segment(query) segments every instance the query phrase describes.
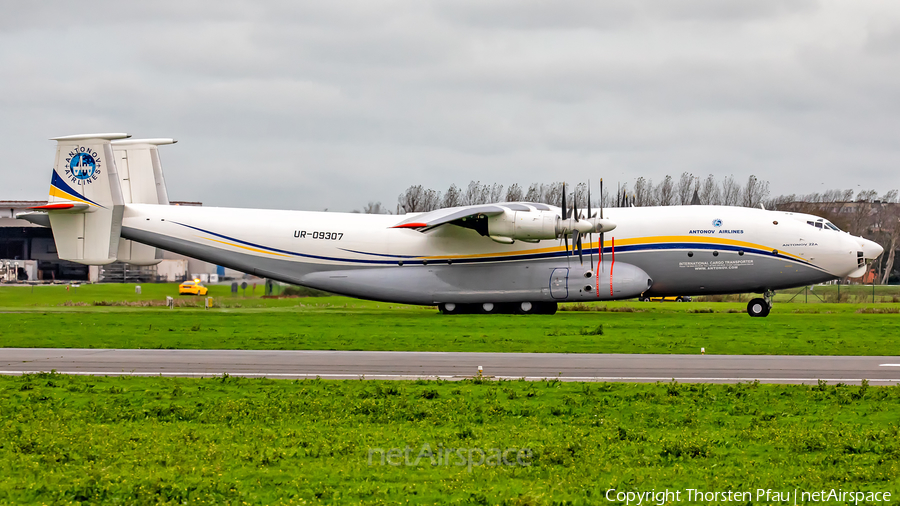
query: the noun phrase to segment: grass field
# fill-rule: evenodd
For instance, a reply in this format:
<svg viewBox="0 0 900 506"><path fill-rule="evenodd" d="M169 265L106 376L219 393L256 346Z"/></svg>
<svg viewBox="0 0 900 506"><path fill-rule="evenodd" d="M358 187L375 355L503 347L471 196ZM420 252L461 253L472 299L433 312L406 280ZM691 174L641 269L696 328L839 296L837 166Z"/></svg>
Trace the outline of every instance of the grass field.
<svg viewBox="0 0 900 506"><path fill-rule="evenodd" d="M781 491L856 490L900 493L900 387L635 384L617 384L468 380L459 382L281 381L227 377L218 379L77 377L45 374L0 379L0 503L55 504L495 504L522 505L603 503L610 487L622 492L678 490L687 503L688 489L750 492L758 505L757 489ZM556 316L441 316L435 309L331 297L264 299L255 294L233 297L226 286L210 287L217 307L205 311L201 298L176 297L180 305L172 310L160 306L175 286L150 284L135 295L133 285L0 287L0 347L62 347L406 350L637 353L706 353L900 355L895 339L900 332L900 303L778 303L769 318L749 319L741 302L645 303L634 301L566 306ZM878 299L893 300L889 288Z"/></svg>
<svg viewBox="0 0 900 506"><path fill-rule="evenodd" d="M346 350L487 351L603 353L698 353L701 347L715 354L787 354L900 355L895 336L900 335L900 304L829 304L777 303L769 318L750 318L743 313L745 302L645 303L634 301L567 306L554 316L475 315L441 316L435 309L364 301L339 297L264 299L257 297L231 297L226 286L211 286L217 308L204 311L200 297L178 297L183 306L171 310L159 306L166 295L176 291L173 285L143 285L139 296L130 285L88 285L66 291L65 286L0 288L0 347L186 348L191 349L323 349Z"/></svg>
<svg viewBox="0 0 900 506"><path fill-rule="evenodd" d="M453 504L594 504L604 501L605 490L636 491L692 488L716 491L845 489L900 492L900 388L821 385L817 387L763 385L575 384L556 382L498 382L471 380L462 382L284 381L262 380L69 377L49 374L0 378L0 503L61 503L264 504L287 503L363 504L428 503ZM506 461L490 458L493 449L512 449ZM393 448L399 449L391 460L380 458Z"/></svg>

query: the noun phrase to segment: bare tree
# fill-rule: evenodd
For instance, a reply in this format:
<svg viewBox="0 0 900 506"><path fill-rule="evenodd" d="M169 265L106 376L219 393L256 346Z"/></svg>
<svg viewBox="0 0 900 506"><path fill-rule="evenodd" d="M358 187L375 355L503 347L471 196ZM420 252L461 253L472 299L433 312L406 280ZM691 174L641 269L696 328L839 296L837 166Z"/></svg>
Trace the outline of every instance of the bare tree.
<svg viewBox="0 0 900 506"><path fill-rule="evenodd" d="M897 249L900 244L900 204L893 203L887 205L883 212L883 220L881 229L886 238L882 245L885 249L887 255L884 266L881 284L887 284L894 269L895 258Z"/></svg>
<svg viewBox="0 0 900 506"><path fill-rule="evenodd" d="M390 214L390 211L386 209L382 206L381 202L370 202L363 208L363 214Z"/></svg>
<svg viewBox="0 0 900 506"><path fill-rule="evenodd" d="M853 198L853 190L841 190L831 189L833 190L828 190L821 194L815 193L805 198L805 200L811 202L834 203L845 203L851 201Z"/></svg>
<svg viewBox="0 0 900 506"><path fill-rule="evenodd" d="M440 208L441 197L441 193L431 189L427 189L425 196L425 206L427 211L435 210Z"/></svg>
<svg viewBox="0 0 900 506"><path fill-rule="evenodd" d="M764 207L768 210L777 210L786 211L791 210L798 197L794 194L789 195L781 195L764 201Z"/></svg>
<svg viewBox="0 0 900 506"><path fill-rule="evenodd" d="M648 206L653 205L653 185L652 180L650 180L640 177L634 182L634 206Z"/></svg>
<svg viewBox="0 0 900 506"><path fill-rule="evenodd" d="M702 205L721 205L722 201L719 185L714 175L709 174L701 186L699 193L699 197Z"/></svg>
<svg viewBox="0 0 900 506"><path fill-rule="evenodd" d="M542 202L542 184L534 183L530 185L528 190L524 197L524 201L537 203Z"/></svg>
<svg viewBox="0 0 900 506"><path fill-rule="evenodd" d="M694 185L695 179L692 174L683 171L676 186L677 202L680 205L690 205L694 191Z"/></svg>
<svg viewBox="0 0 900 506"><path fill-rule="evenodd" d="M887 284L893 273L897 249L900 244L900 203L898 203L898 190L890 190L872 203L873 210L872 215L871 232L877 242L884 248L884 252L876 263L881 273L881 284Z"/></svg>
<svg viewBox="0 0 900 506"><path fill-rule="evenodd" d="M741 195L741 189L739 184L735 180L733 175L729 175L724 178L721 184L721 201L722 205L731 206L739 206L742 200Z"/></svg>
<svg viewBox="0 0 900 506"><path fill-rule="evenodd" d="M855 201L848 214L848 230L852 235L863 236L872 224L874 211L873 205L878 196L877 190L861 190L857 195Z"/></svg>
<svg viewBox="0 0 900 506"><path fill-rule="evenodd" d="M504 186L496 183L490 186L490 190L489 203L497 203L503 201L503 190Z"/></svg>
<svg viewBox="0 0 900 506"><path fill-rule="evenodd" d="M523 200L523 195L522 188L517 184L512 184L507 190L505 200L507 202L519 202Z"/></svg>
<svg viewBox="0 0 900 506"><path fill-rule="evenodd" d="M587 210L587 183L578 183L572 187L571 199L568 199L567 204L571 206L576 203L580 213Z"/></svg>
<svg viewBox="0 0 900 506"><path fill-rule="evenodd" d="M464 205L474 205L485 204L489 202L491 195L491 189L488 185L483 185L478 181L471 181L468 186L463 196L463 201Z"/></svg>
<svg viewBox="0 0 900 506"><path fill-rule="evenodd" d="M562 193L563 187L563 183L559 182L560 183L552 183L546 186L546 190L544 194L543 193L543 198L540 202L547 204L559 206L561 203Z"/></svg>
<svg viewBox="0 0 900 506"><path fill-rule="evenodd" d="M441 202L441 207L444 208L455 207L463 205L462 202L462 192L455 184L451 184L451 185L445 193Z"/></svg>
<svg viewBox="0 0 900 506"><path fill-rule="evenodd" d="M662 206L670 206L675 204L676 200L676 191L674 182L671 176L667 175L661 183L656 188L656 204Z"/></svg>
<svg viewBox="0 0 900 506"><path fill-rule="evenodd" d="M759 206L769 193L769 185L768 181L761 181L754 175L749 176L749 177L746 185L742 192L744 206L754 208Z"/></svg>
<svg viewBox="0 0 900 506"><path fill-rule="evenodd" d="M439 208L440 200L440 193L434 190L425 188L421 185L412 185L398 197L398 206L403 209L406 213L421 212L427 212Z"/></svg>

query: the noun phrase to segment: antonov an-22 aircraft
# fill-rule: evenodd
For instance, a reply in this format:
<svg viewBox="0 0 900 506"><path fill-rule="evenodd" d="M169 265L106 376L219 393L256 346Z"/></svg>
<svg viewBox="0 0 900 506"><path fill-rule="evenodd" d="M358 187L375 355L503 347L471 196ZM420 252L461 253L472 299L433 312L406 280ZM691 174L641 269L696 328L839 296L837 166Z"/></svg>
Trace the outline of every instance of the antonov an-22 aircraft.
<svg viewBox="0 0 900 506"><path fill-rule="evenodd" d="M750 316L767 316L774 291L862 274L883 249L874 242L843 232L826 220L812 215L723 206L617 207L586 214L568 206L523 202L465 206L414 214L387 215L175 206L169 204L157 146L176 142L171 139L130 139L128 134L89 134L55 138L58 144L47 204L19 217L51 227L60 259L100 266L117 260L138 265L158 264L161 248L252 274L358 298L421 305L437 305L443 313L490 313L553 314L559 302L589 302L652 296L728 294L750 292L763 294L747 304Z"/></svg>

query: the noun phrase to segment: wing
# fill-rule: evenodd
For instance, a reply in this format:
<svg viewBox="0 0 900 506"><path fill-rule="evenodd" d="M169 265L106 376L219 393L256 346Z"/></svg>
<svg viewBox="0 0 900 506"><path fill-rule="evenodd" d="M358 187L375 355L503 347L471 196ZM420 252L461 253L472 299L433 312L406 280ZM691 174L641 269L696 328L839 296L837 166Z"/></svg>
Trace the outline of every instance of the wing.
<svg viewBox="0 0 900 506"><path fill-rule="evenodd" d="M470 218L486 217L500 215L508 211L553 211L552 207L545 204L535 203L516 203L509 203L475 205L446 208L428 212L414 214L399 223L391 228L407 228L416 230L423 233L445 224L456 222L460 224Z"/></svg>

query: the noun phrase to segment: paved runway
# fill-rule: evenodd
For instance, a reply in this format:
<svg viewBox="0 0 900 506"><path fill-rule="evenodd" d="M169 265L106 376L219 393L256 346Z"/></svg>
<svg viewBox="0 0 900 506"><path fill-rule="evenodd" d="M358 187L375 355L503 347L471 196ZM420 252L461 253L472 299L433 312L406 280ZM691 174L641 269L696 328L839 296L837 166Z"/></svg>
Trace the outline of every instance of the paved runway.
<svg viewBox="0 0 900 506"><path fill-rule="evenodd" d="M821 379L832 383L858 383L864 378L874 385L900 383L900 357L695 355L655 355L490 353L322 351L165 350L0 348L0 374L15 374L56 371L60 373L88 375L119 375L204 377L226 374L237 376L297 379L321 377L327 379L460 379L476 375L481 365L484 375L495 378L539 380L552 377L568 381L654 382L664 381L726 383L758 380L767 383L815 383Z"/></svg>

